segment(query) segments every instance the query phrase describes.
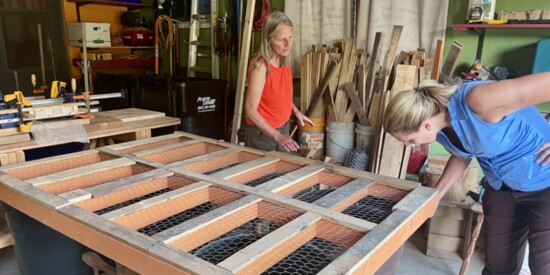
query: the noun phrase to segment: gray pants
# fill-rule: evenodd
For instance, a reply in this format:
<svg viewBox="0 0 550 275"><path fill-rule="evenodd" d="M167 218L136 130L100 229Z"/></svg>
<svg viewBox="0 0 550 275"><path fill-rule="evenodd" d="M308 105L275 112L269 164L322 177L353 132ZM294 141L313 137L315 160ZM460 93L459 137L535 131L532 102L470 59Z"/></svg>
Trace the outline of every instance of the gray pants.
<svg viewBox="0 0 550 275"><path fill-rule="evenodd" d="M266 134L262 132L259 128L255 126L251 126L244 122L244 127L245 145L249 147L266 151L271 151L275 150L283 152L288 152L285 148L281 146L272 138ZM286 136L289 136L289 123L287 122L282 126L276 129L277 131Z"/></svg>

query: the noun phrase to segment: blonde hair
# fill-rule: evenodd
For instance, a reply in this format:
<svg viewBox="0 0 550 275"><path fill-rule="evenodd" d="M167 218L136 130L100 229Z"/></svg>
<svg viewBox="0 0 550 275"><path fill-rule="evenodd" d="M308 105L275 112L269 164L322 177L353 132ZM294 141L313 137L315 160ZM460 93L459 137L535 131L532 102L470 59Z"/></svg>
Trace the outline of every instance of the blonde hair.
<svg viewBox="0 0 550 275"><path fill-rule="evenodd" d="M261 42L260 46L258 50L255 54L253 58L253 64L254 68L258 68L262 63L269 64L271 56L273 51L271 47L270 40L273 36L277 29L281 25L287 25L293 28L293 25L290 19L283 13L279 11L274 11L269 14L266 18L262 31ZM283 66L287 65L291 65L292 61L290 53L288 56L283 57ZM267 67L268 72L270 71L268 65Z"/></svg>
<svg viewBox="0 0 550 275"><path fill-rule="evenodd" d="M439 83L433 80L426 80L421 83L419 87L413 90L402 91L391 99L386 108L383 121L383 126L386 131L391 134L400 133L410 133L418 131L422 122L431 117L447 110L447 106L450 98L456 91L458 85L447 86Z"/></svg>

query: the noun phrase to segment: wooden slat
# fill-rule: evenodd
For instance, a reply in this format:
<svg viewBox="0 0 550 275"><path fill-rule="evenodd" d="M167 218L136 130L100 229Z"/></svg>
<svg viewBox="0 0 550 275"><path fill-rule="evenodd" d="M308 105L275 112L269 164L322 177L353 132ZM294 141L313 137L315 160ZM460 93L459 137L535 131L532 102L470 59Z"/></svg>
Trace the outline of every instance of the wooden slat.
<svg viewBox="0 0 550 275"><path fill-rule="evenodd" d="M324 167L321 165L317 165L313 164L315 165L310 165L291 172L267 182L264 183L257 188L277 193L309 177L311 177L323 171Z"/></svg>
<svg viewBox="0 0 550 275"><path fill-rule="evenodd" d="M154 154L165 152L183 147L189 146L197 144L204 142L205 141L199 140L188 140L182 142L156 147L144 150L132 153L134 155L140 157L142 157Z"/></svg>
<svg viewBox="0 0 550 275"><path fill-rule="evenodd" d="M142 201L124 207L101 215L104 218L110 220L115 220L122 217L156 205L162 203L166 202L172 199L183 196L191 195L198 192L206 190L211 184L201 181L199 181L178 189L152 197Z"/></svg>
<svg viewBox="0 0 550 275"><path fill-rule="evenodd" d="M320 206L326 208L330 209L334 209L350 198L354 197L354 193L355 194L367 188L374 183L374 181L365 179L356 179L335 190L332 192L315 201L312 204ZM342 211L342 209L338 209L335 211Z"/></svg>
<svg viewBox="0 0 550 275"><path fill-rule="evenodd" d="M372 52L372 56L368 65L366 80L365 89L366 94L365 97L366 104L365 108L367 113L369 113L369 109L371 105L372 97L374 95L373 86L373 81L375 73L377 61L379 53L380 44L384 33L378 32L375 34L375 38Z"/></svg>
<svg viewBox="0 0 550 275"><path fill-rule="evenodd" d="M234 254L222 262L217 265L237 274L246 274L247 267L249 268L253 267L255 272L263 272L276 263L313 238L315 233L314 227L315 223L321 219L321 216L311 213L306 213L282 226L265 237L255 242ZM278 253L272 253L275 249L282 248L286 253L282 254ZM259 268L260 264L263 267Z"/></svg>
<svg viewBox="0 0 550 275"><path fill-rule="evenodd" d="M103 171L111 170L116 168L133 165L137 162L132 160L124 158L120 158L118 159L110 160L67 170L43 176L27 180L27 182L35 186L39 186L48 184L63 180L66 180L82 176L94 174Z"/></svg>
<svg viewBox="0 0 550 275"><path fill-rule="evenodd" d="M306 53L301 56L301 79L300 84L301 82L300 97L300 109L303 113L309 107L308 100L311 96L311 82L306 80L308 80L311 78L311 64L312 54Z"/></svg>
<svg viewBox="0 0 550 275"><path fill-rule="evenodd" d="M160 169L154 169L156 170L149 171L131 176L108 182L98 185L83 189L92 194L93 197L98 197L124 189L160 178L166 178L175 174L173 172Z"/></svg>
<svg viewBox="0 0 550 275"><path fill-rule="evenodd" d="M238 152L243 150L240 148L230 148L232 147L228 148L217 151L210 153L208 153L187 159L182 160L171 163L164 166L167 170L168 169L176 167L183 167L192 164L196 163L210 160L215 158L222 157L229 154Z"/></svg>
<svg viewBox="0 0 550 275"><path fill-rule="evenodd" d="M388 50L384 59L384 64L382 68L382 75L389 76L389 75L394 64L395 53L397 49L402 31L403 30L403 26L395 25L393 28L389 46Z"/></svg>
<svg viewBox="0 0 550 275"><path fill-rule="evenodd" d="M310 105L304 114L307 116L309 116L314 113L315 110L320 104L322 94L325 93L331 79L334 79L339 71L341 63L334 60L331 60L328 70L321 82L321 83L315 91L311 98Z"/></svg>
<svg viewBox="0 0 550 275"><path fill-rule="evenodd" d="M204 237L210 237L212 239L220 235L233 229L234 228L226 228L226 232L215 232L220 234L216 236L215 235L207 236L205 228L211 227L211 225L224 219L229 219L241 215L240 212L244 209L256 205L262 199L257 196L253 195L248 195L248 196L213 210L207 213L170 228L154 235L151 237L166 243L172 243L176 241L180 242L184 242L195 237L200 238L199 242L194 241L193 245L187 248L192 249L195 247L208 241ZM250 219L255 217L247 217L247 215L243 215L239 218ZM182 240L183 237L186 240ZM202 236L197 237L202 234Z"/></svg>
<svg viewBox="0 0 550 275"><path fill-rule="evenodd" d="M224 179L228 179L242 174L250 171L254 169L257 169L270 164L271 164L281 160L275 157L268 156L261 158L257 159L244 163L238 165L212 174L212 176Z"/></svg>
<svg viewBox="0 0 550 275"><path fill-rule="evenodd" d="M451 77L456 65L456 63L461 52L463 48L462 44L456 41L453 41L453 42L443 65L439 76L439 80L440 82L445 80Z"/></svg>
<svg viewBox="0 0 550 275"><path fill-rule="evenodd" d="M439 39L437 39L436 46L436 50L434 58L431 79L435 80L439 80L439 78L441 67L441 63L443 52L443 40Z"/></svg>
<svg viewBox="0 0 550 275"><path fill-rule="evenodd" d="M242 38L240 39L241 43L241 48L239 54L239 64L237 85L233 119L232 123L231 142L237 144L237 133L240 128L241 124L243 108L243 103L246 80L246 74L248 66L248 62L250 46L255 5L256 0L249 0L247 3L246 14L245 18Z"/></svg>
<svg viewBox="0 0 550 275"><path fill-rule="evenodd" d="M354 86L352 82L348 82L342 85L344 90L347 94L351 101L352 106L355 110L357 114L359 121L360 125L370 125L368 118L361 103L357 93Z"/></svg>

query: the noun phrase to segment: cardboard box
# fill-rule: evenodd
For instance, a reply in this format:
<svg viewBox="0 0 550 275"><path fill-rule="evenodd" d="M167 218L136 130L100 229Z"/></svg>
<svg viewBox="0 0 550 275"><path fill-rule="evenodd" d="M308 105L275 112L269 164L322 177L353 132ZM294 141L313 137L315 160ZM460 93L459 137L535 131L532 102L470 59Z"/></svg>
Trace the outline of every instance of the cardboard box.
<svg viewBox="0 0 550 275"><path fill-rule="evenodd" d="M430 220L428 227L428 237L426 255L453 260L462 261L466 253L471 238L472 214L471 210L457 206L447 205L443 201L438 207L435 214Z"/></svg>
<svg viewBox="0 0 550 275"><path fill-rule="evenodd" d="M101 23L83 22L78 23L68 23L68 32L70 45L83 47L83 37L85 34L86 40L86 47L94 48L103 47L111 47L110 27L110 23Z"/></svg>

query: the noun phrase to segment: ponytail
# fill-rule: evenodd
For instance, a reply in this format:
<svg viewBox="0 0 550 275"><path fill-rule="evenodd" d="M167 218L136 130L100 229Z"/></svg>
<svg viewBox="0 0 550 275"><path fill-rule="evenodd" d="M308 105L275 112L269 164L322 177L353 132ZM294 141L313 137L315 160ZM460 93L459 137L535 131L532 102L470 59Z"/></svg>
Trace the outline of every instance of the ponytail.
<svg viewBox="0 0 550 275"><path fill-rule="evenodd" d="M422 122L431 117L447 110L447 106L450 98L456 91L458 85L447 86L440 84L436 81L432 80L426 80L421 83L419 87L414 89L400 92L392 98L386 108L383 121L383 126L386 131L391 134L400 133L410 133L418 131Z"/></svg>

